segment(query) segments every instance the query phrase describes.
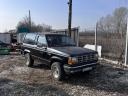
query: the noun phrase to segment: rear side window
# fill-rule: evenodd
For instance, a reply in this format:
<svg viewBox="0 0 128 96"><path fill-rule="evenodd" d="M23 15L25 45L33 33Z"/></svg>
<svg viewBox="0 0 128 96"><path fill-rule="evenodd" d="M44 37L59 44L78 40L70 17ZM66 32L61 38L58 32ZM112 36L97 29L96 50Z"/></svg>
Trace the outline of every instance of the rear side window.
<svg viewBox="0 0 128 96"><path fill-rule="evenodd" d="M36 35L34 34L29 33L29 34L26 35L24 40L24 44L25 43L33 45L35 44L35 39Z"/></svg>
<svg viewBox="0 0 128 96"><path fill-rule="evenodd" d="M43 45L42 46L47 44L45 36L39 36L38 39L37 45L41 45L39 46Z"/></svg>

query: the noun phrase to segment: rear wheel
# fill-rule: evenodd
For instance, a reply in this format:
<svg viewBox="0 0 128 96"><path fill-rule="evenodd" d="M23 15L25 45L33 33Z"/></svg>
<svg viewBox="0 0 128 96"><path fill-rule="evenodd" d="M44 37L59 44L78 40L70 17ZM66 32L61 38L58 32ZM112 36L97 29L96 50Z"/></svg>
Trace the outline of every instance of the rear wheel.
<svg viewBox="0 0 128 96"><path fill-rule="evenodd" d="M60 62L55 62L51 65L51 69L53 77L54 78L57 80L59 80L59 81L64 79L64 74L65 76L63 68Z"/></svg>
<svg viewBox="0 0 128 96"><path fill-rule="evenodd" d="M25 56L26 60L26 64L28 67L32 67L34 62L34 61L29 53L26 53Z"/></svg>

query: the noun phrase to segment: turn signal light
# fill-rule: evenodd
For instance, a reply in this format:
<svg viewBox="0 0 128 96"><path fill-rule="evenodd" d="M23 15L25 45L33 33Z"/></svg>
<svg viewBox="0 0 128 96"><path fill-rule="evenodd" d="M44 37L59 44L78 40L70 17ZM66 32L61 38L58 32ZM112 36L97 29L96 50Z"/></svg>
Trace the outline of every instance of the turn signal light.
<svg viewBox="0 0 128 96"><path fill-rule="evenodd" d="M68 64L73 65L71 64L76 64L77 62L77 58L75 57L69 57L68 62Z"/></svg>

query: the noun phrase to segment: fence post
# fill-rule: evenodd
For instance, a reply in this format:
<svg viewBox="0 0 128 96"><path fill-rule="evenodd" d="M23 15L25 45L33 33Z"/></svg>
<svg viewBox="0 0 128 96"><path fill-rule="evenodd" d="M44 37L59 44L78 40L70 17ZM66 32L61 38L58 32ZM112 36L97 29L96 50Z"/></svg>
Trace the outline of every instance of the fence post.
<svg viewBox="0 0 128 96"><path fill-rule="evenodd" d="M77 46L79 46L79 33L80 27L77 27Z"/></svg>
<svg viewBox="0 0 128 96"><path fill-rule="evenodd" d="M128 17L127 19L127 24L126 37L126 41L125 54L125 67L127 64L127 55L128 51L127 53L128 47Z"/></svg>
<svg viewBox="0 0 128 96"><path fill-rule="evenodd" d="M97 29L98 23L96 23L95 32L95 51L97 51Z"/></svg>

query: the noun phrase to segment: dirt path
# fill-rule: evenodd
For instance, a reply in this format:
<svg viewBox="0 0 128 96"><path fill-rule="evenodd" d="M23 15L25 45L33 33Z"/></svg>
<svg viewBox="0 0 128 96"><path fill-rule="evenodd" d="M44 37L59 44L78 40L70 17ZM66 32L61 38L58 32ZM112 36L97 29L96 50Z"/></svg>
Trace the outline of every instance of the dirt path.
<svg viewBox="0 0 128 96"><path fill-rule="evenodd" d="M89 73L91 74L83 73L75 74L71 76L68 76L64 81L60 82L56 81L51 77L51 73L50 69L46 66L39 63L38 65L36 62L33 68L29 68L25 66L24 62L24 57L23 57L19 55L11 55L9 56L0 56L0 96L48 96L128 96L128 71L113 66L109 64L106 64L106 62L102 62L98 67L97 69L91 72Z"/></svg>

